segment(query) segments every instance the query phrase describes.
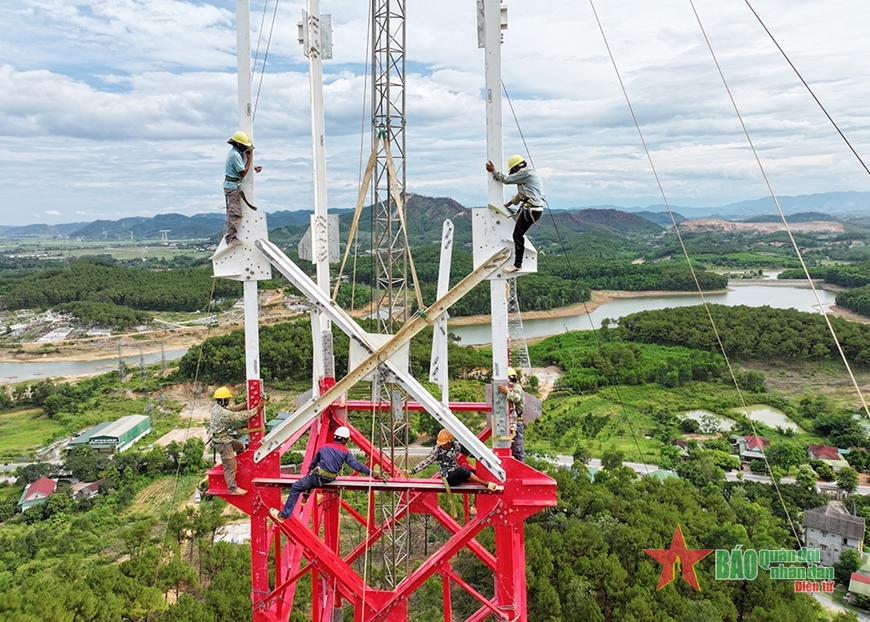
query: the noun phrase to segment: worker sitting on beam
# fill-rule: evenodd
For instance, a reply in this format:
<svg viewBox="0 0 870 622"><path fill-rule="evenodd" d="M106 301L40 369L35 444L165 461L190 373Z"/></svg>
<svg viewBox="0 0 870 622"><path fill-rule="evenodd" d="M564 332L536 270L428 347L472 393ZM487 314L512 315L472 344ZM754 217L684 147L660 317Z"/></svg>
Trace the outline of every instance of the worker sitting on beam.
<svg viewBox="0 0 870 622"><path fill-rule="evenodd" d="M359 462L349 451L346 446L350 436L350 430L345 426L340 426L334 433L334 441L322 447L315 455L311 463L309 473L294 483L291 488L288 498L283 508L280 512L275 508L270 509L270 516L277 522L282 523L292 515L299 495L303 494L302 506L306 504L313 490L332 482L337 478L344 464L348 464L353 469L367 475L372 475L372 471L365 465ZM386 478L385 472L380 478Z"/></svg>
<svg viewBox="0 0 870 622"><path fill-rule="evenodd" d="M408 472L412 475L421 471L433 462L437 462L440 475L448 488L465 482L469 480L486 486L490 491L497 492L503 491L503 487L493 482L488 482L477 476L474 470L458 464L459 454L469 455L468 451L462 445L455 441L451 432L443 428L438 434L436 445L427 457Z"/></svg>

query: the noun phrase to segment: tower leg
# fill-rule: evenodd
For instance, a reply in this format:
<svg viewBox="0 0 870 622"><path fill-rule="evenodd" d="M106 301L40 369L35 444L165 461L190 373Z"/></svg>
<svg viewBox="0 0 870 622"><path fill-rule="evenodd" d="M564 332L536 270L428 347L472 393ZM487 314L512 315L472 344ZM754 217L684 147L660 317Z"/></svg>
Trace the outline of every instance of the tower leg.
<svg viewBox="0 0 870 622"><path fill-rule="evenodd" d="M524 541L524 524L520 522L512 525L495 525L495 534L496 556L499 561L499 565L496 580L496 594L499 609L508 614L508 619L520 622L528 622L526 600L525 554Z"/></svg>

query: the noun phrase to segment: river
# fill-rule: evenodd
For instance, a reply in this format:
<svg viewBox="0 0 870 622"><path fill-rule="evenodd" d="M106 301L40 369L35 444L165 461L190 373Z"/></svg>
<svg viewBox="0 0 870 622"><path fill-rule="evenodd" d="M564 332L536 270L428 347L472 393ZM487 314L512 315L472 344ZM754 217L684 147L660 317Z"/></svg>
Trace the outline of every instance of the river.
<svg viewBox="0 0 870 622"><path fill-rule="evenodd" d="M92 375L106 373L118 369L118 357L111 359L100 359L88 361L42 361L0 362L0 385L39 379L86 375ZM122 360L129 369L139 367L141 357L137 354L133 356L123 356ZM143 355L144 364L148 365L161 362L161 352ZM167 361L179 358L186 353L186 349L166 350L165 355Z"/></svg>
<svg viewBox="0 0 870 622"><path fill-rule="evenodd" d="M699 294L666 294L661 295L618 298L601 305L589 314L581 313L574 316L523 320L523 326L526 338L544 337L571 331L599 328L602 320L606 318L614 320L636 312L702 304ZM753 307L767 306L783 309L790 308L807 312L818 312L816 299L811 288L805 286L790 286L781 284L761 285L755 280L752 285L743 285L733 281L729 284L730 290L725 292L705 294L707 303L734 306L743 305ZM482 345L491 343L491 324L449 326L449 331L460 338L460 345ZM835 303L836 292L816 288L819 298L826 309ZM523 292L520 285L519 296Z"/></svg>
<svg viewBox="0 0 870 622"><path fill-rule="evenodd" d="M614 319L639 311L700 304L700 297L696 294L672 294L615 299L600 306L588 315L584 313L569 317L537 319L530 319L523 322L526 338L543 337L570 331L598 328L604 318ZM813 311L816 303L812 290L807 287L783 285L781 281L775 285L761 285L755 280L752 285L743 285L732 281L730 291L705 295L707 302L724 305L769 306L776 308L792 308L804 311ZM117 370L117 358L88 361L52 361L0 362L0 385L38 379L99 374ZM460 338L460 345L478 345L491 343L491 328L488 324L450 326L449 330ZM824 307L834 304L835 292L817 289ZM139 358L137 354L122 358L129 368L139 367ZM166 350L166 360L179 359L187 350ZM145 364L152 364L161 361L160 353L144 355Z"/></svg>

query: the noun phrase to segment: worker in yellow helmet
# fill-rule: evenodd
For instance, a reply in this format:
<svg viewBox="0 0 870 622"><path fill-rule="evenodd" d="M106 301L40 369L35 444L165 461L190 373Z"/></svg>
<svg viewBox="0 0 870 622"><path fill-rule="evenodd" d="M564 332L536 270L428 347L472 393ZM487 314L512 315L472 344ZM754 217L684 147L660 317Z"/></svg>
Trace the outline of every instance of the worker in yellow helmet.
<svg viewBox="0 0 870 622"><path fill-rule="evenodd" d="M229 495L244 495L247 491L237 486L235 476L237 469L237 463L236 454L244 451L245 447L239 440L233 438L230 433L248 420L260 403L254 405L249 411L246 403L231 405L232 392L225 386L217 389L214 394L215 403L211 411L209 432L211 443L220 456L224 471L224 475Z"/></svg>
<svg viewBox="0 0 870 622"><path fill-rule="evenodd" d="M232 146L225 161L225 179L223 184L226 206L226 216L224 238L228 246L242 245L242 243L237 237L237 232L242 216L241 196L240 185L242 180L248 173L252 164L254 147L251 140L245 132L237 131L227 142ZM258 173L262 170L262 166L253 166L254 171Z"/></svg>
<svg viewBox="0 0 870 622"><path fill-rule="evenodd" d="M546 200L542 181L540 175L528 165L525 159L519 155L512 155L508 161L508 168L509 174L505 175L495 170L494 164L488 160L486 164L486 170L492 174L494 179L504 184L510 184L517 185L517 194L504 204L505 209L512 205L519 205L519 212L516 216L516 222L513 234L513 240L515 245L514 264L503 268L503 272L508 273L516 272L522 268L524 252L524 236L531 226L541 218Z"/></svg>
<svg viewBox="0 0 870 622"><path fill-rule="evenodd" d="M506 395L510 430L513 436L511 447L511 456L523 463L525 456L524 449L524 423L523 418L525 394L522 386L519 381L518 374L514 368L507 368L508 384L498 386L499 392Z"/></svg>

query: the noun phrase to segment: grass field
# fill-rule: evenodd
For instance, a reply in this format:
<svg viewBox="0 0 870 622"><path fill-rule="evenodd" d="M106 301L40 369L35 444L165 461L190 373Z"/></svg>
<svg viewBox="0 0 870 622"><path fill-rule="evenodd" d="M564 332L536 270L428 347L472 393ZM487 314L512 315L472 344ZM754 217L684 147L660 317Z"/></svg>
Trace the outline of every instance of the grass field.
<svg viewBox="0 0 870 622"><path fill-rule="evenodd" d="M127 513L132 514L140 513L158 515L170 511L175 511L191 502L197 487L205 476L201 475L181 475L177 479L173 476L168 476L158 479L138 493Z"/></svg>
<svg viewBox="0 0 870 622"><path fill-rule="evenodd" d="M0 461L12 461L17 458L25 456L46 445L63 431L62 426L43 415L40 409L0 414Z"/></svg>
<svg viewBox="0 0 870 622"><path fill-rule="evenodd" d="M727 384L697 382L667 390L655 384L603 388L593 395L553 395L544 403L544 415L526 430L526 451L537 451L549 454L571 454L578 445L582 445L596 457L609 447L615 447L623 452L627 461L655 462L664 443L652 436L657 428L654 412L674 413L694 409L702 409L733 418L731 409L740 405L739 397L734 387ZM809 443L826 444L828 440L810 433L800 433L787 440L802 445ZM771 439L774 443L787 438L776 430L756 422L758 433ZM746 394L747 404L766 404L772 394ZM805 392L792 391L788 397L796 403ZM811 421L796 421L806 429L811 429ZM670 435L674 437L683 435L675 426Z"/></svg>
<svg viewBox="0 0 870 622"><path fill-rule="evenodd" d="M75 240L8 240L0 243L0 252L30 253L37 254L47 253L60 259L66 257L73 258L86 255L108 254L115 258L124 260L148 258L171 259L178 256L209 257L212 252L196 250L193 246L198 243L205 244L205 240L185 240L178 242L179 246L165 246L155 240L144 241L82 242Z"/></svg>

